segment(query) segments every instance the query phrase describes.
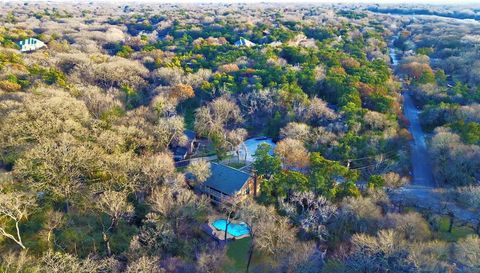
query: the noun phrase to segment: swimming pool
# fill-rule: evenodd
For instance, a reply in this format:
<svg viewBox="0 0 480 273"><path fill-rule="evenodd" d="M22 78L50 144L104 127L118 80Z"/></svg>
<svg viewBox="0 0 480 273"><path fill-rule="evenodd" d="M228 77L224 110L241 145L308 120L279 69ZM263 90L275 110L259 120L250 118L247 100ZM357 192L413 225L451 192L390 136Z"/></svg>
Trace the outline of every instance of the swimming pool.
<svg viewBox="0 0 480 273"><path fill-rule="evenodd" d="M239 237L241 236L248 235L250 231L249 230L249 226L242 222L238 224L230 223L229 223L227 231L227 233L235 237ZM226 227L227 221L226 219L217 219L219 220L215 220L212 224L216 229L220 230L225 231Z"/></svg>
<svg viewBox="0 0 480 273"><path fill-rule="evenodd" d="M238 153L239 151L239 157L241 160L245 160L251 162L255 161L254 155L259 145L263 143L269 144L271 147L270 154L273 155L273 151L276 145L271 138L265 137L259 137L255 138L247 139L240 147ZM245 148L246 146L246 150L245 152ZM242 146L245 145L244 147Z"/></svg>

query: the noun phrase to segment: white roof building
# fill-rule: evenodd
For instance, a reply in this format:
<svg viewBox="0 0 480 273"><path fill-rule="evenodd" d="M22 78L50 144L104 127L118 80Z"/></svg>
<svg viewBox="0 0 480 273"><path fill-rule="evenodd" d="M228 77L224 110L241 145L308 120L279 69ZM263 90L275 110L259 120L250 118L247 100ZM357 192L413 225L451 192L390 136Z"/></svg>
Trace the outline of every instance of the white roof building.
<svg viewBox="0 0 480 273"><path fill-rule="evenodd" d="M39 40L35 38L29 38L19 42L18 44L21 48L20 52L27 52L36 50L46 46L46 44Z"/></svg>
<svg viewBox="0 0 480 273"><path fill-rule="evenodd" d="M282 42L278 41L274 41L268 44L273 47L277 47L282 45Z"/></svg>
<svg viewBox="0 0 480 273"><path fill-rule="evenodd" d="M255 46L256 44L242 37L238 41L233 44L236 46L244 46L248 47Z"/></svg>

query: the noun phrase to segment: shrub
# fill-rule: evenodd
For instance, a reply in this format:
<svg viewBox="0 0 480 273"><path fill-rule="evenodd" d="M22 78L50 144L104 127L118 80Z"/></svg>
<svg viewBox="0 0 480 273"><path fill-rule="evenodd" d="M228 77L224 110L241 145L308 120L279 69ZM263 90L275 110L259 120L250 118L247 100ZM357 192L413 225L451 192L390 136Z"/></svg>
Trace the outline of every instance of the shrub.
<svg viewBox="0 0 480 273"><path fill-rule="evenodd" d="M378 175L371 175L369 179L367 185L369 189L378 189L382 188L385 184L386 183L384 178L382 176Z"/></svg>
<svg viewBox="0 0 480 273"><path fill-rule="evenodd" d="M53 68L49 68L43 75L43 79L47 84L51 85L56 83L57 85L65 87L66 85L66 78L64 74L60 70Z"/></svg>
<svg viewBox="0 0 480 273"><path fill-rule="evenodd" d="M476 235L471 235L466 238L461 240L456 244L454 253L458 261L466 267L466 269L472 269L465 272L477 272L478 268L480 268L480 238Z"/></svg>
<svg viewBox="0 0 480 273"><path fill-rule="evenodd" d="M470 185L471 186L461 187L456 189L456 199L463 204L469 207L473 208L480 209L480 186L476 186Z"/></svg>
<svg viewBox="0 0 480 273"><path fill-rule="evenodd" d="M383 175L382 176L385 182L385 186L395 188L401 187L407 184L408 183L408 179L405 177L401 177L398 173L392 172L390 172Z"/></svg>
<svg viewBox="0 0 480 273"><path fill-rule="evenodd" d="M0 80L0 90L3 90L9 92L13 92L18 91L21 89L21 85L17 83L6 80L2 80L1 82Z"/></svg>
<svg viewBox="0 0 480 273"><path fill-rule="evenodd" d="M428 222L418 213L414 212L410 212L405 214L391 213L387 214L384 221L383 226L389 228L396 230L400 234L404 236L404 238L410 241L424 241L428 240L431 236L430 228Z"/></svg>

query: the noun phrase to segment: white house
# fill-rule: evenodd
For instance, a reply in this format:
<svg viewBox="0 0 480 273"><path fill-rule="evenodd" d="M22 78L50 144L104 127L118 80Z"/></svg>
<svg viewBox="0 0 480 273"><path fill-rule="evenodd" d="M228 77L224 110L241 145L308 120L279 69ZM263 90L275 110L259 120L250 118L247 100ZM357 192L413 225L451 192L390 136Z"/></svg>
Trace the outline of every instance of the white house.
<svg viewBox="0 0 480 273"><path fill-rule="evenodd" d="M27 52L36 50L46 46L46 44L39 40L35 38L29 38L19 42L18 44L21 48L20 52Z"/></svg>
<svg viewBox="0 0 480 273"><path fill-rule="evenodd" d="M233 44L236 46L244 46L248 47L255 46L256 44L242 37L238 41Z"/></svg>

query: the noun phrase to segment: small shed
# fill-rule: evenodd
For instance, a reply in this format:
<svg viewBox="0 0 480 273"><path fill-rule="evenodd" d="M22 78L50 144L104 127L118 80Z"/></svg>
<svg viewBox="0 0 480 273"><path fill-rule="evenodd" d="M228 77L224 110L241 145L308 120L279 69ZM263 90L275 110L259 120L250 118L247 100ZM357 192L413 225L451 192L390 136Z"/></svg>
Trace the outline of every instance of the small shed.
<svg viewBox="0 0 480 273"><path fill-rule="evenodd" d="M180 146L176 147L175 147L173 151L173 157L175 161L179 161L184 160L187 158L188 152L188 148Z"/></svg>
<svg viewBox="0 0 480 273"><path fill-rule="evenodd" d="M196 135L194 131L188 130L184 130L184 134L186 137L186 142L182 145L180 145L172 147L172 149L174 156L174 160L177 161L183 160L187 158L187 156L193 154L198 145Z"/></svg>
<svg viewBox="0 0 480 273"><path fill-rule="evenodd" d="M184 133L187 138L187 142L185 146L188 150L188 153L193 153L195 150L196 143L197 141L196 134L194 131L190 130L185 130Z"/></svg>

